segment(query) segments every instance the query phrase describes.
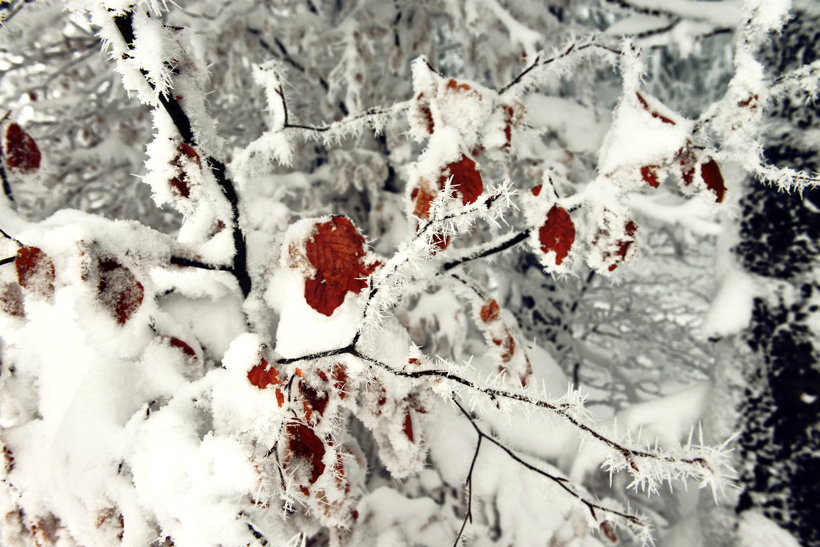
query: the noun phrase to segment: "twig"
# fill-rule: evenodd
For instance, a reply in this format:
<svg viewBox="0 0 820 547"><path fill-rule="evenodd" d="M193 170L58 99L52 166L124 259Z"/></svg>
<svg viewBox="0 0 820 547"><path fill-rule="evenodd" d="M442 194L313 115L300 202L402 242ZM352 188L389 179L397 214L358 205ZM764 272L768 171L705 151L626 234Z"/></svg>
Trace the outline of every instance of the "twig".
<svg viewBox="0 0 820 547"><path fill-rule="evenodd" d="M633 524L642 527L647 526L640 518L634 515L608 508L585 498L568 485L570 480L547 472L529 463L516 454L508 447L481 429L474 418L467 412L459 402L457 398L453 393L452 400L460 411L470 422L478 436L478 442L468 474L467 482L469 495L471 492L472 475L481 444L481 440L485 439L502 450L513 460L527 469L540 475L552 481L569 494L577 499L587 507L593 519L597 522L596 510L614 515L627 520ZM468 496L468 510L460 532L453 546L457 546L469 517L471 522L471 500Z"/></svg>
<svg viewBox="0 0 820 547"><path fill-rule="evenodd" d="M467 510L459 532L454 543L454 547L458 546L468 521L472 524L472 484L473 474L483 438L483 433L478 428L473 420L471 419L471 423L478 434L478 438L476 446L465 483L467 491ZM454 401L458 406L458 403L453 396Z"/></svg>
<svg viewBox="0 0 820 547"><path fill-rule="evenodd" d="M237 280L244 297L250 295L252 283L247 266L247 249L244 235L239 220L239 199L232 181L227 175L224 163L212 157L207 157L206 161L224 196L231 206L231 217L232 231L235 250L231 272ZM196 148L197 144L190 120L179 103L173 95L160 93L158 99L176 127L185 143ZM135 38L133 26L133 13L129 11L122 15L115 16L114 21L124 40L129 49L133 49ZM146 79L148 85L155 89L153 83Z"/></svg>
<svg viewBox="0 0 820 547"><path fill-rule="evenodd" d="M0 177L2 180L3 191L5 195L13 205L16 201L13 192L7 173L5 169L5 162L1 151L0 153Z"/></svg>
<svg viewBox="0 0 820 547"><path fill-rule="evenodd" d="M26 245L22 243L22 242L10 235L2 229L0 229L0 235L16 243L21 247L25 247Z"/></svg>
<svg viewBox="0 0 820 547"><path fill-rule="evenodd" d="M13 257L8 257L1 260L0 261L0 266L14 262L16 260L16 256L11 256Z"/></svg>
<svg viewBox="0 0 820 547"><path fill-rule="evenodd" d="M295 358L281 358L275 361L276 364L284 365L302 361L319 359L344 354L354 354L355 350L354 344L349 345L341 348L319 352Z"/></svg>
<svg viewBox="0 0 820 547"><path fill-rule="evenodd" d="M176 256L172 256L169 260L170 264L185 267L190 267L215 271L231 271L230 267L222 265L215 265L198 261Z"/></svg>
<svg viewBox="0 0 820 547"><path fill-rule="evenodd" d="M474 252L461 258L445 263L442 267L442 273L446 272L463 264L502 252L526 240L533 229L529 228L516 234L500 244L495 244Z"/></svg>
<svg viewBox="0 0 820 547"><path fill-rule="evenodd" d="M621 50L614 48L595 42L588 42L579 46L575 43L570 44L565 51L554 56L542 60L539 54L531 64L508 83L498 90L498 94L501 95L520 83L526 75L538 67L545 66L570 55L591 48L599 48L618 55L622 54Z"/></svg>

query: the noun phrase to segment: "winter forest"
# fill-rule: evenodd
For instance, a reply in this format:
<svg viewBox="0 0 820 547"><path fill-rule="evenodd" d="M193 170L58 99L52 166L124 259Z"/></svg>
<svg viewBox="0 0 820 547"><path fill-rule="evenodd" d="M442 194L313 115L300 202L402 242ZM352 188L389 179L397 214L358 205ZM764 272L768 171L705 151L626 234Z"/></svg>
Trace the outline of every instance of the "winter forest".
<svg viewBox="0 0 820 547"><path fill-rule="evenodd" d="M807 0L10 0L0 3L0 544L8 546L551 546L820 546L820 248L819 3Z"/></svg>

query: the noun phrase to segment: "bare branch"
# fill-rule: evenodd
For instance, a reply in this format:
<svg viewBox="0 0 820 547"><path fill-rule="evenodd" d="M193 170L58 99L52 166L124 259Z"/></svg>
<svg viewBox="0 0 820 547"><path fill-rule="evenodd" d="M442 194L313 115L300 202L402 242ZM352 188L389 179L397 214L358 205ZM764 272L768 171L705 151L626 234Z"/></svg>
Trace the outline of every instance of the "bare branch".
<svg viewBox="0 0 820 547"><path fill-rule="evenodd" d="M454 394L452 400L461 412L470 422L479 437L478 443L468 475L468 486L472 481L472 475L481 444L481 440L485 439L499 448L513 460L529 470L552 481L569 494L577 499L586 506L594 520L598 522L596 510L624 519L639 527L647 527L646 523L637 516L619 511L603 506L584 497L569 486L570 482L567 478L561 477L545 471L531 464L516 454L508 447L481 429L474 418L469 414L459 402ZM455 544L457 545L465 526L463 525ZM468 499L468 517L471 517L471 510ZM466 524L467 517L463 523Z"/></svg>

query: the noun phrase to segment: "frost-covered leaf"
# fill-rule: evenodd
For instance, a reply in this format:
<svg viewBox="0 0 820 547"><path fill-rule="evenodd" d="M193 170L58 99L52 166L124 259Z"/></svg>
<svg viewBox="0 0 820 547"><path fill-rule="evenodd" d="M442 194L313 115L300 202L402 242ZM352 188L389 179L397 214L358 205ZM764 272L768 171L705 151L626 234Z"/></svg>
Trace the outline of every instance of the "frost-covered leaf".
<svg viewBox="0 0 820 547"><path fill-rule="evenodd" d="M439 183L440 189L443 189L444 185L448 176L452 176L452 181L451 185L454 194L459 194L464 205L476 202L483 191L483 184L481 176L476 167L476 162L463 155L459 161L448 164L445 168Z"/></svg>
<svg viewBox="0 0 820 547"><path fill-rule="evenodd" d="M177 154L172 162L172 166L176 169L176 175L170 179L169 183L178 195L184 198L189 198L191 190L189 176L186 171L188 167L186 163L190 164L192 163L201 168L201 160L200 156L194 148L186 143L181 143L177 149ZM185 158L190 161L186 162L182 159Z"/></svg>
<svg viewBox="0 0 820 547"><path fill-rule="evenodd" d="M325 454L325 446L322 441L310 427L300 423L291 423L286 427L287 435L287 445L289 452L288 457L299 460L306 463L310 466L310 484L314 484L324 472L326 467L322 460Z"/></svg>
<svg viewBox="0 0 820 547"><path fill-rule="evenodd" d="M0 290L0 311L15 317L24 317L25 313L23 298L24 298L19 283L8 282L3 284Z"/></svg>
<svg viewBox="0 0 820 547"><path fill-rule="evenodd" d="M721 203L724 199L726 193L726 189L723 177L718 164L714 159L710 159L701 165L701 175L707 187L715 196L715 201Z"/></svg>
<svg viewBox="0 0 820 547"><path fill-rule="evenodd" d="M100 258L98 262L99 280L97 288L97 295L98 299L110 313L117 322L122 325L126 323L142 303L144 296L144 287L127 267L114 258Z"/></svg>
<svg viewBox="0 0 820 547"><path fill-rule="evenodd" d="M4 157L6 165L13 170L17 170L21 172L31 172L39 169L41 162L41 153L34 139L16 123L10 123L6 129L4 143Z"/></svg>
<svg viewBox="0 0 820 547"><path fill-rule="evenodd" d="M250 383L260 389L264 389L270 385L281 385L282 383L279 377L279 370L275 367L270 365L264 358L259 363L250 369L247 374L247 377Z"/></svg>
<svg viewBox="0 0 820 547"><path fill-rule="evenodd" d="M54 287L55 273L53 261L39 248L35 247L21 247L18 251L15 263L19 285L40 296L45 297L51 296L54 292Z"/></svg>
<svg viewBox="0 0 820 547"><path fill-rule="evenodd" d="M575 227L570 215L566 210L558 206L553 206L548 213L545 223L539 228L538 237L541 244L541 251L545 253L555 252L555 265L561 265L564 259L567 257L575 239Z"/></svg>
<svg viewBox="0 0 820 547"><path fill-rule="evenodd" d="M368 285L367 278L377 267L378 263L367 264L365 260L366 254L364 239L350 220L342 216L335 216L329 221L316 225L311 239L306 242L305 247L306 256L316 271L313 277L305 281L304 295L308 304L319 313L329 316L343 303L348 291L358 294Z"/></svg>

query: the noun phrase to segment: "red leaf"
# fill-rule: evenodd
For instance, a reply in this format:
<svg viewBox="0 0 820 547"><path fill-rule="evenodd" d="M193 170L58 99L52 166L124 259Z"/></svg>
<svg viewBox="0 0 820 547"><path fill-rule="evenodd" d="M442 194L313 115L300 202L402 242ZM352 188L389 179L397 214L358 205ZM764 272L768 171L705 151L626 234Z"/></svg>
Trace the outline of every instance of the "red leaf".
<svg viewBox="0 0 820 547"><path fill-rule="evenodd" d="M403 432L411 442L415 442L414 439L414 435L411 415L409 409L405 415L403 427Z"/></svg>
<svg viewBox="0 0 820 547"><path fill-rule="evenodd" d="M197 166L201 167L201 159L199 155L193 147L186 143L181 143L177 149L177 154L171 164L177 169L177 175L169 181L171 185L182 197L187 198L190 196L190 186L188 180L188 176L181 161L183 156L195 161Z"/></svg>
<svg viewBox="0 0 820 547"><path fill-rule="evenodd" d="M289 423L286 428L288 439L288 448L293 455L301 459L310 461L312 468L310 483L315 483L325 470L325 464L321 461L325 453L325 448L324 444L311 428L301 423Z"/></svg>
<svg viewBox="0 0 820 547"><path fill-rule="evenodd" d="M284 396L282 392L279 388L276 388L275 393L277 401L277 403L280 408L283 406L284 402Z"/></svg>
<svg viewBox="0 0 820 547"><path fill-rule="evenodd" d="M414 211L413 212L414 216L424 219L428 219L431 204L436 196L436 191L431 186L429 182L425 179L421 179L418 186L413 189L410 195L411 200L415 201Z"/></svg>
<svg viewBox="0 0 820 547"><path fill-rule="evenodd" d="M617 242L618 247L615 254L613 263L609 265L608 269L610 272L615 270L619 264L626 260L629 249L633 246L635 242L633 238L637 231L638 225L632 220L626 222L625 229L626 235L631 239L624 239Z"/></svg>
<svg viewBox="0 0 820 547"><path fill-rule="evenodd" d="M470 85L464 84L459 84L455 79L450 79L447 83L447 89L459 91L467 91L471 89Z"/></svg>
<svg viewBox="0 0 820 547"><path fill-rule="evenodd" d="M463 155L459 161L448 164L445 168L439 180L439 188L443 189L449 176L453 177L451 187L453 190L453 195L460 192L463 205L474 203L483 192L483 183L480 175L476 168L476 162Z"/></svg>
<svg viewBox="0 0 820 547"><path fill-rule="evenodd" d="M15 263L17 275L20 286L44 297L48 297L52 295L54 291L54 284L55 274L54 265L51 259L40 249L36 247L22 247L18 251Z"/></svg>
<svg viewBox="0 0 820 547"><path fill-rule="evenodd" d="M515 340L505 328L505 334L503 339L493 339L492 341L495 345L500 346L502 351L500 356L503 362L507 363L511 360L515 352L516 345Z"/></svg>
<svg viewBox="0 0 820 547"><path fill-rule="evenodd" d="M722 202L725 196L726 190L723 177L717 163L712 158L709 161L701 165L701 174L706 186L715 194L717 203Z"/></svg>
<svg viewBox="0 0 820 547"><path fill-rule="evenodd" d="M658 165L648 165L640 168L641 177L648 184L654 188L658 188L660 184L657 171L661 167Z"/></svg>
<svg viewBox="0 0 820 547"><path fill-rule="evenodd" d="M430 109L429 102L425 97L423 92L416 97L415 108L416 106L416 117L431 135L434 131L434 122L431 110Z"/></svg>
<svg viewBox="0 0 820 547"><path fill-rule="evenodd" d="M19 317L23 317L24 315L23 294L19 284L15 283L6 283L0 290L0 310L12 316Z"/></svg>
<svg viewBox="0 0 820 547"><path fill-rule="evenodd" d="M515 114L514 109L508 105L504 105L503 110L505 115L504 118L504 129L505 141L504 148L509 149L512 139L512 126L514 122Z"/></svg>
<svg viewBox="0 0 820 547"><path fill-rule="evenodd" d="M500 308L496 300L492 299L481 308L480 313L480 317L483 322L487 323L498 320L500 316Z"/></svg>
<svg viewBox="0 0 820 547"><path fill-rule="evenodd" d="M309 385L303 382L299 382L299 389L304 398L306 399L305 403L309 403L311 408L320 414L324 414L326 408L329 400L329 395L325 392L321 392ZM309 419L309 414L306 418Z"/></svg>
<svg viewBox="0 0 820 547"><path fill-rule="evenodd" d="M541 249L545 254L553 250L556 254L556 265L560 265L567 256L574 242L576 232L571 218L568 212L564 209L554 205L549 212L546 220L544 224L539 230L539 240L541 244Z"/></svg>
<svg viewBox="0 0 820 547"><path fill-rule="evenodd" d="M432 235L432 243L437 246L441 250L445 250L449 245L452 239L450 235L445 236L440 233L436 233Z"/></svg>
<svg viewBox="0 0 820 547"><path fill-rule="evenodd" d="M269 385L281 385L281 381L279 378L279 370L274 367L268 368L269 364L263 357L259 363L250 369L247 374L247 377L251 384L260 389L264 389Z"/></svg>
<svg viewBox="0 0 820 547"><path fill-rule="evenodd" d="M306 280L304 295L308 304L319 313L329 316L342 304L348 291L358 294L367 286L367 278L379 264L375 263L367 265L363 262L366 253L364 248L365 240L347 217L334 216L330 221L316 225L313 238L306 243L306 257L317 270L314 278Z"/></svg>
<svg viewBox="0 0 820 547"><path fill-rule="evenodd" d="M602 521L599 526L601 532L610 542L614 543L618 543L618 538L615 532L614 528L610 522L606 521Z"/></svg>
<svg viewBox="0 0 820 547"><path fill-rule="evenodd" d="M5 150L5 162L8 167L12 169L17 169L23 172L34 171L40 168L41 160L41 153L34 139L29 135L16 123L10 123L6 130L4 146Z"/></svg>
<svg viewBox="0 0 820 547"><path fill-rule="evenodd" d="M534 186L531 190L532 194L537 197L538 196L540 195L542 189L542 185L541 184Z"/></svg>
<svg viewBox="0 0 820 547"><path fill-rule="evenodd" d="M140 306L144 297L144 287L127 267L112 258L99 259L98 265L99 271L98 298L109 311L119 324L125 324L131 316Z"/></svg>
<svg viewBox="0 0 820 547"><path fill-rule="evenodd" d="M196 353L193 348L181 339L175 337L171 337L169 341L170 345L173 347L179 348L185 354L191 357L196 357Z"/></svg>
<svg viewBox="0 0 820 547"><path fill-rule="evenodd" d="M336 363L332 366L331 373L334 380L334 388L339 392L339 397L343 399L346 397L347 383L347 374L345 365Z"/></svg>
<svg viewBox="0 0 820 547"><path fill-rule="evenodd" d="M641 92L636 92L636 95L642 107L652 115L652 117L659 119L664 123L674 125L676 125L676 122L661 114L653 110L645 99L640 93Z"/></svg>

